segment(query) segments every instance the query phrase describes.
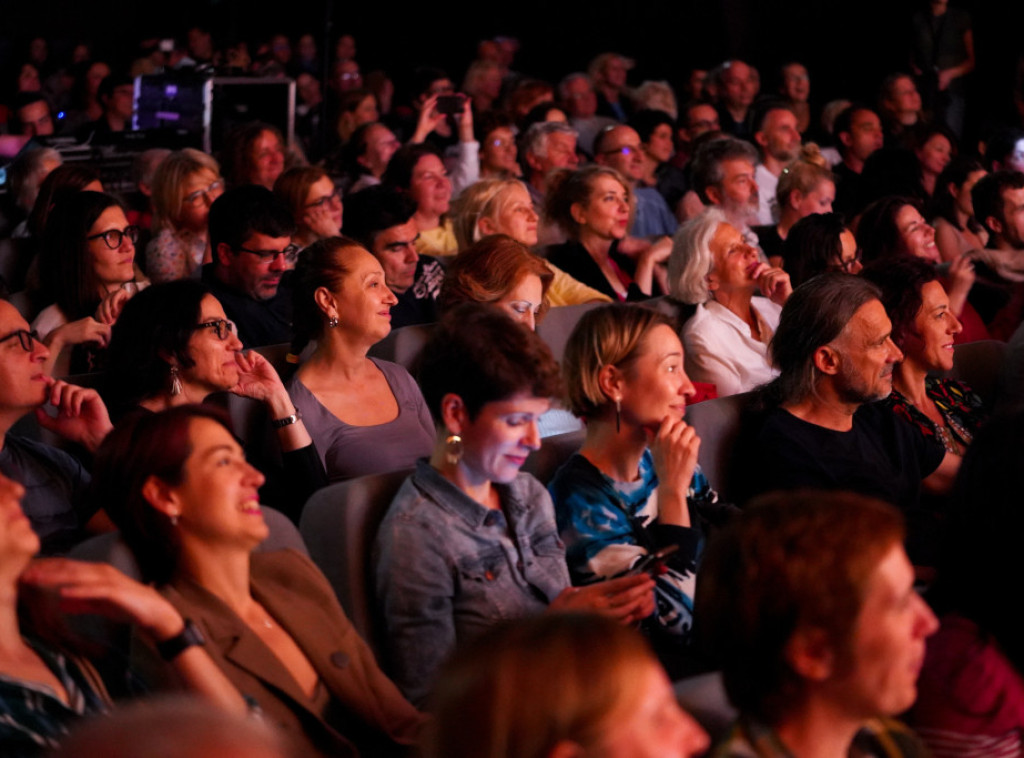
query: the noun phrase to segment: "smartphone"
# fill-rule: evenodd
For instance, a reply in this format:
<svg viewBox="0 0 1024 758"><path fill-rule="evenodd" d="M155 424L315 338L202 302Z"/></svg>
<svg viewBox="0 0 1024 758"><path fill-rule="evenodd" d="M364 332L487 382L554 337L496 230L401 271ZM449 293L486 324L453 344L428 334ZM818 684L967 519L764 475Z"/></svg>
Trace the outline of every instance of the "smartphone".
<svg viewBox="0 0 1024 758"><path fill-rule="evenodd" d="M665 572L666 568L665 559L674 553L679 549L678 545L673 544L665 547L652 554L647 555L622 574L628 576L635 576L641 573L646 573L655 578Z"/></svg>
<svg viewBox="0 0 1024 758"><path fill-rule="evenodd" d="M439 113L451 115L458 114L462 112L465 100L465 96L457 93L452 95L443 95L438 97L436 104L436 108Z"/></svg>

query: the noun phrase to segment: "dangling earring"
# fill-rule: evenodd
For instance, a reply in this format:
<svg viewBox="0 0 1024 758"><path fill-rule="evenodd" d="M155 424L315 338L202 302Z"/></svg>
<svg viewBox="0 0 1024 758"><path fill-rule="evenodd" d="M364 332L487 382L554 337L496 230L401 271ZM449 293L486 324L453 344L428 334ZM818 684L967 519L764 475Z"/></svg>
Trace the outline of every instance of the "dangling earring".
<svg viewBox="0 0 1024 758"><path fill-rule="evenodd" d="M617 398L615 401L616 414L615 418L616 422L616 431L617 435L620 431L621 425L621 400Z"/></svg>
<svg viewBox="0 0 1024 758"><path fill-rule="evenodd" d="M177 366L172 366L170 372L170 377L171 381L170 392L171 396L177 396L181 394L183 390L179 375L179 370Z"/></svg>
<svg viewBox="0 0 1024 758"><path fill-rule="evenodd" d="M458 464L463 454L463 445L462 438L456 434L450 434L445 441L446 446L445 455L445 459L448 464L453 466Z"/></svg>
<svg viewBox="0 0 1024 758"><path fill-rule="evenodd" d="M176 513L170 515L170 520L172 527L176 527L178 524L179 515Z"/></svg>
<svg viewBox="0 0 1024 758"><path fill-rule="evenodd" d="M328 320L328 325L331 329L337 327L339 323L339 319L335 316L331 316Z"/></svg>

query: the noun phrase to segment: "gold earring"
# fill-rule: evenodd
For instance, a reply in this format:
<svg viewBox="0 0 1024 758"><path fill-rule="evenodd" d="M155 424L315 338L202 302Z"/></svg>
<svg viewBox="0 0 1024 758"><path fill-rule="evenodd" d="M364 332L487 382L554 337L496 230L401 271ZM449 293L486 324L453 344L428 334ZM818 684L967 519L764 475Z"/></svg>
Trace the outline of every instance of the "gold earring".
<svg viewBox="0 0 1024 758"><path fill-rule="evenodd" d="M458 464L464 452L462 438L456 434L451 434L446 438L445 443L446 447L445 454L445 459L448 464L453 466Z"/></svg>

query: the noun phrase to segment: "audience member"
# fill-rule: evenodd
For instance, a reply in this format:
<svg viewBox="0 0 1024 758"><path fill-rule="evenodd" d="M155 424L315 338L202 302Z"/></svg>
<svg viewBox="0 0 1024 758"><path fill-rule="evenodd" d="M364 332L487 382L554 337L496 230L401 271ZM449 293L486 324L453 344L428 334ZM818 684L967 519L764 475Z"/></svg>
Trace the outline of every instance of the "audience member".
<svg viewBox="0 0 1024 758"><path fill-rule="evenodd" d="M793 225L784 244L784 267L790 275L793 287L798 287L814 276L829 271L859 274L863 267L854 234L845 226L839 214L833 213L807 215Z"/></svg>
<svg viewBox="0 0 1024 758"><path fill-rule="evenodd" d="M786 102L775 101L758 107L755 126L754 140L761 150L761 160L755 170L755 180L757 184L759 204L756 221L761 227L780 222L781 201L776 201L776 189L784 168L800 155L801 137L796 116Z"/></svg>
<svg viewBox="0 0 1024 758"><path fill-rule="evenodd" d="M280 175L274 185L274 193L289 209L296 224L296 230L292 237L292 244L301 249L318 240L338 236L342 227L343 206L340 192L323 168L309 166L290 168Z"/></svg>
<svg viewBox="0 0 1024 758"><path fill-rule="evenodd" d="M638 133L630 126L618 125L603 130L596 139L594 145L595 164L615 169L628 184L631 198L634 204L632 216L631 233L638 237L669 236L675 232L678 223L661 194L653 187L643 186L640 181L644 171L644 154Z"/></svg>
<svg viewBox="0 0 1024 758"><path fill-rule="evenodd" d="M971 254L977 277L977 286L972 291L972 303L996 339L1008 339L1021 321L1024 293L1024 260L1021 255L1024 245L1024 174L1017 171L999 170L981 178L973 187L971 194L976 217L990 234L986 247Z"/></svg>
<svg viewBox="0 0 1024 758"><path fill-rule="evenodd" d="M536 211L540 214L548 189L549 177L554 170L563 168L574 169L580 164L577 154L577 132L570 126L557 122L543 122L532 126L522 137L521 146L521 161L524 167L526 186L530 193Z"/></svg>
<svg viewBox="0 0 1024 758"><path fill-rule="evenodd" d="M865 162L875 152L882 148L884 139L881 121L876 113L865 105L853 104L842 111L835 120L834 133L838 141L842 162L832 167L836 177L836 194L835 209L851 221L865 206L861 177Z"/></svg>
<svg viewBox="0 0 1024 758"><path fill-rule="evenodd" d="M755 168L758 158L756 150L747 142L732 138L706 140L697 150L691 163L691 172L694 190L703 204L720 206L730 224L740 230L750 244L757 245L757 238L750 229L750 224L756 219L759 206L759 190L755 177Z"/></svg>
<svg viewBox="0 0 1024 758"><path fill-rule="evenodd" d="M987 173L979 161L961 156L951 160L937 180L929 210L936 233L935 239L942 261L952 263L965 253L985 247L989 235L975 216L971 194L974 185Z"/></svg>
<svg viewBox="0 0 1024 758"><path fill-rule="evenodd" d="M589 154L593 153L594 140L602 130L616 123L615 119L605 115L597 115L598 101L590 77L581 71L566 76L559 84L560 101L568 114L570 126L577 132L579 147Z"/></svg>
<svg viewBox="0 0 1024 758"><path fill-rule="evenodd" d="M453 192L447 171L439 155L433 148L426 145L411 144L401 148L394 154L382 179L382 183L389 189L407 194L416 204L416 211L413 217L419 234L416 240L416 247L419 254L435 256L453 256L458 250L448 213Z"/></svg>
<svg viewBox="0 0 1024 758"><path fill-rule="evenodd" d="M254 121L238 127L227 135L222 163L229 186L234 187L251 184L258 185L270 190L285 167L285 147L282 135L277 128L265 123Z"/></svg>

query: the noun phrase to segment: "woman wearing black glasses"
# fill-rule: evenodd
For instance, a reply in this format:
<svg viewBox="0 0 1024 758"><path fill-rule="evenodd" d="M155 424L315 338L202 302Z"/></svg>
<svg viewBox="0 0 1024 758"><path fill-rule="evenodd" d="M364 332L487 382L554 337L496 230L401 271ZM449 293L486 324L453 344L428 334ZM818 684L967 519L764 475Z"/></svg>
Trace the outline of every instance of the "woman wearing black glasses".
<svg viewBox="0 0 1024 758"><path fill-rule="evenodd" d="M98 349L104 348L109 340L110 329L128 298L147 285L149 281L136 281L134 244L138 239L138 228L129 225L123 208L115 197L97 192L78 192L61 198L50 214L44 230L40 267L44 295L52 304L38 314L32 325L52 351L49 365L56 362L64 348L77 345L89 345L71 360L70 371L74 373L97 370ZM56 373L68 373L67 364L59 364Z"/></svg>
<svg viewBox="0 0 1024 758"><path fill-rule="evenodd" d="M253 351L244 353L233 322L228 320L219 301L199 281L181 280L152 286L127 303L112 331L103 395L114 420L139 409L156 412L183 404L201 403L213 393L225 391L260 402L265 407L266 429L247 429L246 453L267 476L267 483L261 490L261 501L296 518L308 495L327 483L316 448L276 371L264 357ZM268 450L265 441L275 435L279 444Z"/></svg>

